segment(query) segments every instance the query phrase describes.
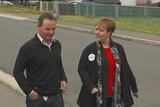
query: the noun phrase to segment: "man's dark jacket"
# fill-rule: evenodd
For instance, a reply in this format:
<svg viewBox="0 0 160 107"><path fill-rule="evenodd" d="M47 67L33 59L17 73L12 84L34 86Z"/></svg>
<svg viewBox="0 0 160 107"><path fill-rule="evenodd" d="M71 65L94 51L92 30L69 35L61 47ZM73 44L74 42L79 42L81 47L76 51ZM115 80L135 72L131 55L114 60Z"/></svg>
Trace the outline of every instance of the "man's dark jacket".
<svg viewBox="0 0 160 107"><path fill-rule="evenodd" d="M61 45L59 41L58 40L54 40L50 48L44 45L39 39L37 35L35 35L35 37L30 40L21 47L18 54L15 65L13 73L14 76L21 89L23 90L26 95L29 95L30 94L32 90L34 90L40 94L46 96L54 95L59 93L61 92L60 87L60 81L62 80L67 81L67 79L65 75L61 59ZM24 75L24 71L26 71L26 76Z"/></svg>

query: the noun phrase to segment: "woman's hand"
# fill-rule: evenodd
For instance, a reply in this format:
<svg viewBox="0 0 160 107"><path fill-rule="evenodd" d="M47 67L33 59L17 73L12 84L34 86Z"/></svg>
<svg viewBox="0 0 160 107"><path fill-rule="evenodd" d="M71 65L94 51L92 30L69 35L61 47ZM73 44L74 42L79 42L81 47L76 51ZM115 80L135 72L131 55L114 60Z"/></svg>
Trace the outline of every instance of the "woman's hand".
<svg viewBox="0 0 160 107"><path fill-rule="evenodd" d="M138 98L138 92L133 92L133 96L137 98Z"/></svg>
<svg viewBox="0 0 160 107"><path fill-rule="evenodd" d="M98 88L93 88L91 92L91 94L95 94L99 91Z"/></svg>

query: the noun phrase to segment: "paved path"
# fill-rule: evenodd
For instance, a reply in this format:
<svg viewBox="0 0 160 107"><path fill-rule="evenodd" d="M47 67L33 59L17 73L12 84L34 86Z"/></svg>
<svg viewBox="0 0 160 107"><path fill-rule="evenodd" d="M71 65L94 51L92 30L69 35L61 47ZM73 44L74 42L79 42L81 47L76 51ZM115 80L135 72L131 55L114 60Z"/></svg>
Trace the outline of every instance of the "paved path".
<svg viewBox="0 0 160 107"><path fill-rule="evenodd" d="M0 107L25 107L24 103L25 99L24 96L23 96L7 86L0 82Z"/></svg>

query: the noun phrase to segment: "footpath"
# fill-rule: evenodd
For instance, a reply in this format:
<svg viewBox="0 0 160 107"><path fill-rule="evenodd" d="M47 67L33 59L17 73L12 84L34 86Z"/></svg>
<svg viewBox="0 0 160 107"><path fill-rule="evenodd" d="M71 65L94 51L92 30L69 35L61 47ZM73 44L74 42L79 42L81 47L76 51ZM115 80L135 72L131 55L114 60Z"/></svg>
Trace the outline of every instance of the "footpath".
<svg viewBox="0 0 160 107"><path fill-rule="evenodd" d="M14 99L14 100L17 99L24 100L24 95L21 89L20 89L12 75L7 74L0 70L0 85L1 89L0 92L1 96L0 100L1 99L5 100L2 104L2 100L0 103L0 107L22 107L24 106L18 106L22 103L24 103L25 102L20 102L16 101L15 100L15 104L18 102L17 105L17 106L12 105L8 99L8 104L5 99L4 98L12 97L12 95L15 96ZM160 46L160 35L156 35L143 33L137 32L128 31L120 30L117 29L113 35L115 38L119 38L127 40L134 41L151 45ZM94 26L92 26L80 24L68 22L66 22L58 20L58 27L61 28L67 29L74 30L82 32L90 33L94 33ZM34 23L36 23L38 18L38 16L36 15L17 14L0 12L0 17L11 18L17 20L28 21ZM11 88L17 91L18 93L17 92L16 96L14 91L8 91L6 90L10 90L10 87ZM64 107L71 107L66 104L66 106ZM9 86L7 89L6 85ZM17 94L20 93L21 95ZM3 95L5 96L2 96Z"/></svg>
<svg viewBox="0 0 160 107"><path fill-rule="evenodd" d="M0 107L25 107L25 103L24 100L25 102L25 97L18 93L14 90L12 89L0 82L0 97L1 95L0 100Z"/></svg>

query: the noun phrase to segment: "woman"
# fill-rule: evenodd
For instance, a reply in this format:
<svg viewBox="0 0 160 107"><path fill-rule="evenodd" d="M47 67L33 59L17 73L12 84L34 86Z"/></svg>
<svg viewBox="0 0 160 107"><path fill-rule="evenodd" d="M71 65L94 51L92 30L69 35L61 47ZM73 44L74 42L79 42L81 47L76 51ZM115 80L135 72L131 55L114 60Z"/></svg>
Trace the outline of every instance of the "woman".
<svg viewBox="0 0 160 107"><path fill-rule="evenodd" d="M89 45L84 49L80 59L78 70L81 79L83 84L78 98L77 102L80 107L131 107L134 103L132 98L131 91L132 90L134 96L138 98L138 91L136 81L134 76L127 61L127 60L123 47L119 44L115 42L112 41L111 36L114 31L116 26L114 21L110 20L111 19L104 18L97 22L96 27L96 42L94 42Z"/></svg>

